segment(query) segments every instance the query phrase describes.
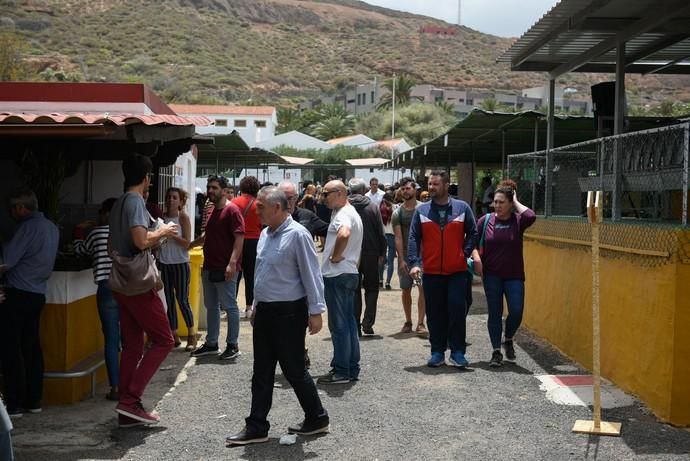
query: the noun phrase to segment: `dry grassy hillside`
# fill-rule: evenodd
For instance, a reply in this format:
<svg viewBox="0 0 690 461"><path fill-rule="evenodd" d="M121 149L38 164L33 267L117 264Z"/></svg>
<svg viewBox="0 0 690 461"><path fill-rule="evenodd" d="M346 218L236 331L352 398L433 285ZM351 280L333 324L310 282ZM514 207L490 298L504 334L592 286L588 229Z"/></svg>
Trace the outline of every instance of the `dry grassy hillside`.
<svg viewBox="0 0 690 461"><path fill-rule="evenodd" d="M0 27L13 29L26 38L33 79L75 79L85 81L122 81L145 82L170 101L208 102L234 101L243 99L266 100L315 95L397 72L408 72L419 82L448 87L515 91L525 87L544 85L545 75L510 72L506 65L495 64L495 58L510 45L511 40L488 35L463 27L453 37L437 37L417 32L422 25L448 25L440 21L372 6L355 0L118 0L0 0ZM685 98L690 79L686 77L663 77L630 78L631 90L659 98L669 97ZM562 83L580 88L585 95L588 85L607 76L570 74Z"/></svg>

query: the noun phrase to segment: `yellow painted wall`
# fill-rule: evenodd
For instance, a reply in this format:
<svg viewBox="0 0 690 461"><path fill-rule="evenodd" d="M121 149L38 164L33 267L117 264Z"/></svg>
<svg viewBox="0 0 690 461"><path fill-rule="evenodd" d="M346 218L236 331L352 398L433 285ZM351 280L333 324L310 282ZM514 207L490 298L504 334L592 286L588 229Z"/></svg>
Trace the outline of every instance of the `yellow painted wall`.
<svg viewBox="0 0 690 461"><path fill-rule="evenodd" d="M100 321L98 315L95 296L90 296L66 305L56 304L46 304L41 316L41 343L44 355L45 371L65 371L69 370L82 361L94 355L102 355L104 345ZM44 379L44 405L75 403L88 395L91 389L91 377L87 377L68 379ZM97 372L97 382L105 381L107 374L104 366Z"/></svg>
<svg viewBox="0 0 690 461"><path fill-rule="evenodd" d="M690 335L686 333L690 324L690 302L687 293L690 288L690 266L673 254L663 263L650 267L635 263L635 259L647 257L604 252L600 259L601 315L601 357L602 375L624 390L640 397L661 419L680 425L690 425ZM525 242L526 292L525 326L546 339L566 354L590 370L592 365L591 254L586 246L556 244L540 239L538 229L534 238L528 237ZM654 229L626 229L626 234L643 230L649 240L654 241ZM552 221L549 225L555 236L559 234ZM559 223L565 230L571 223ZM663 236L669 237L666 229Z"/></svg>

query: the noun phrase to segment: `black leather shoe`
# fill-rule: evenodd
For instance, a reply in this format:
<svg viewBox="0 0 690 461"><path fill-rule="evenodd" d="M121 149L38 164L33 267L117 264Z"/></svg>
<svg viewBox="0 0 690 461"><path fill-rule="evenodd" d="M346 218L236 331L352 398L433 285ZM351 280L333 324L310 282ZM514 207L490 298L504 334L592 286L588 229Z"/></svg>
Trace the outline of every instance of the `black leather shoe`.
<svg viewBox="0 0 690 461"><path fill-rule="evenodd" d="M328 433L330 428L329 423L329 418L327 415L311 421L305 419L304 421L297 425L288 427L288 434L308 435L312 435L322 433Z"/></svg>
<svg viewBox="0 0 690 461"><path fill-rule="evenodd" d="M229 445L245 445L255 443L260 443L268 441L268 437L267 434L259 434L248 431L246 426L242 431L226 438L226 443Z"/></svg>

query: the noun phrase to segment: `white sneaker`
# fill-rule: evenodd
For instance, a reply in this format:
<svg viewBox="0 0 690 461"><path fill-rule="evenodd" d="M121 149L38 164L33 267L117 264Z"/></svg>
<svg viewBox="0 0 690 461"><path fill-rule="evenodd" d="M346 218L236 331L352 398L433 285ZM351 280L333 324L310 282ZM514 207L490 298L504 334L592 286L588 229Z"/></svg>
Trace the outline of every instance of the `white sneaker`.
<svg viewBox="0 0 690 461"><path fill-rule="evenodd" d="M246 319L250 319L252 314L252 308L246 308L244 314L244 315Z"/></svg>

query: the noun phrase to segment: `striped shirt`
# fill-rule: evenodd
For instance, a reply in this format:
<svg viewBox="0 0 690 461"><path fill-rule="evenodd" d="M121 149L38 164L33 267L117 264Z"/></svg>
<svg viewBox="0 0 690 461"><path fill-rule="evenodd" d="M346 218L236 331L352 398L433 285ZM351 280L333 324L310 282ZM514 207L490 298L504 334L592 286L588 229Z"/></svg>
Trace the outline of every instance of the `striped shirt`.
<svg viewBox="0 0 690 461"><path fill-rule="evenodd" d="M95 226L85 240L78 240L74 242L75 253L84 256L89 256L93 258L93 265L94 279L95 283L104 280L108 280L111 270L112 263L108 253L109 225Z"/></svg>

